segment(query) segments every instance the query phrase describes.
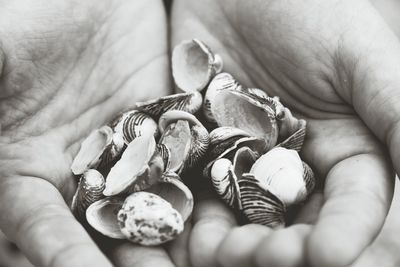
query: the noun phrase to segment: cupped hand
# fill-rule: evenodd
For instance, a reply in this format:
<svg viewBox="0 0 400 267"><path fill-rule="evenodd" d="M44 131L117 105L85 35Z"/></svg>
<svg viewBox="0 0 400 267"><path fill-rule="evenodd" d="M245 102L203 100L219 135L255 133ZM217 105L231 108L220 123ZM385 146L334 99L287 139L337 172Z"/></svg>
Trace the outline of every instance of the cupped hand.
<svg viewBox="0 0 400 267"><path fill-rule="evenodd" d="M0 227L22 250L36 266L112 266L72 214L67 206L76 188L76 178L72 177L70 165L82 139L93 129L105 123L118 112L133 106L135 102L168 93L169 88L166 14L161 0L143 1L124 1L120 0L106 1L72 1L17 0L0 2L0 11L0 124L1 128L0 151ZM126 249L134 254L137 266L148 266L146 261L137 260L151 257L164 267L173 265L163 248L150 249L124 244L121 250L112 255L124 255ZM127 261L117 260L122 266Z"/></svg>
<svg viewBox="0 0 400 267"><path fill-rule="evenodd" d="M176 0L173 5L172 16L172 41L173 45L184 39L198 38L206 43L224 59L224 70L234 75L243 85L262 88L271 96L277 96L298 116L308 120L308 132L301 156L311 165L324 186L323 193L314 195L299 216L297 223L285 229L271 232L268 228L251 225L234 228L235 222L224 207L207 209L195 223L191 237L190 252L194 266L298 266L302 265L334 267L350 266L373 241L381 229L387 215L393 193L394 176L391 161L398 173L400 169L400 108L398 104L400 96L400 42L371 4L367 0L349 1L342 0L332 1L258 1L212 1ZM209 232L210 224L219 229ZM198 250L198 246L205 247L203 251ZM209 242L204 238L208 232ZM317 203L322 199L321 208Z"/></svg>

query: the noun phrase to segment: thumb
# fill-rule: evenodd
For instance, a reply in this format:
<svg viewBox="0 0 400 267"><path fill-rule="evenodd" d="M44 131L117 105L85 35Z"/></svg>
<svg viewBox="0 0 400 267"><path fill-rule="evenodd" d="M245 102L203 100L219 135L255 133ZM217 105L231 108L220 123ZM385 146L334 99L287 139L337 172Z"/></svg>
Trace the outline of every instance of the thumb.
<svg viewBox="0 0 400 267"><path fill-rule="evenodd" d="M364 122L387 147L389 151L397 173L400 173L400 44L399 40L372 6L363 9L362 15L354 19L354 23L349 31L342 35L341 41L335 54L335 64L337 79L337 86L343 98L349 102Z"/></svg>

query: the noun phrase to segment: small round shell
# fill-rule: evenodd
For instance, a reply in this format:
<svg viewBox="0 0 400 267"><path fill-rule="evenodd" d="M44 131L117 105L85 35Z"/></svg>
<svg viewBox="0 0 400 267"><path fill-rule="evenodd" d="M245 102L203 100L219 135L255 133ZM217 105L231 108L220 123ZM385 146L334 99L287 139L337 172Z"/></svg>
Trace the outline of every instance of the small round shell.
<svg viewBox="0 0 400 267"><path fill-rule="evenodd" d="M188 40L182 42L175 47L172 54L172 71L176 86L180 89L185 92L201 91L206 87L209 82L217 73L221 72L223 63L221 57L218 55L214 55L210 48L200 41L196 39Z"/></svg>
<svg viewBox="0 0 400 267"><path fill-rule="evenodd" d="M152 193L146 192L137 192L132 194L127 198L118 214L118 220L121 231L126 238L132 242L147 246L154 245L159 245L175 238L184 230L184 222L179 212L174 209L169 202L158 196Z"/></svg>
<svg viewBox="0 0 400 267"><path fill-rule="evenodd" d="M157 182L164 170L164 164L163 159L159 153L156 153L156 144L153 136L139 136L130 143L122 155L121 159L111 169L106 180L106 186L103 194L106 196L111 196L127 192L131 192L145 189L154 183Z"/></svg>
<svg viewBox="0 0 400 267"><path fill-rule="evenodd" d="M216 95L225 90L241 90L242 86L228 73L221 73L216 75L210 83L208 87L204 98L203 107L203 111L204 115L208 121L212 123L216 123L213 113L212 108Z"/></svg>
<svg viewBox="0 0 400 267"><path fill-rule="evenodd" d="M304 201L310 192L311 184L314 184L314 176L310 176L311 170L310 168L304 169L304 165L296 151L278 147L266 153L257 160L250 171L259 182L273 194L277 197L287 206L299 203L299 202Z"/></svg>
<svg viewBox="0 0 400 267"><path fill-rule="evenodd" d="M106 236L116 239L125 239L125 236L121 232L120 228L118 224L118 220L117 215L122 206L124 199L117 197L108 197L95 202L89 206L86 212L86 218L89 224L96 230Z"/></svg>
<svg viewBox="0 0 400 267"><path fill-rule="evenodd" d="M234 172L233 165L231 161L222 157L221 159L216 160L211 169L211 180L214 188L217 193L221 198L224 201L231 207L240 207L240 192L238 187L236 174Z"/></svg>
<svg viewBox="0 0 400 267"><path fill-rule="evenodd" d="M298 129L294 132L286 139L276 146L281 147L288 149L297 150L295 151L300 152L304 142L306 134L306 121L301 119L302 120L298 120L298 126L297 124Z"/></svg>
<svg viewBox="0 0 400 267"><path fill-rule="evenodd" d="M86 216L86 209L93 203L103 198L104 197L102 193L105 187L105 180L102 174L95 170L91 169L84 172L81 177L75 194L72 201L71 209L73 213L79 220L83 220Z"/></svg>
<svg viewBox="0 0 400 267"><path fill-rule="evenodd" d="M164 113L171 110L181 110L193 114L197 112L201 107L203 100L202 95L197 91L192 92L176 94L172 95L164 96L160 98L143 102L136 103L137 109L147 114L148 114L154 118L158 118Z"/></svg>
<svg viewBox="0 0 400 267"><path fill-rule="evenodd" d="M113 133L112 129L108 126L104 126L91 132L87 138L82 142L80 149L73 161L71 167L71 171L76 175L81 175L86 171L90 169L96 168L101 163L103 155L108 150L112 143Z"/></svg>

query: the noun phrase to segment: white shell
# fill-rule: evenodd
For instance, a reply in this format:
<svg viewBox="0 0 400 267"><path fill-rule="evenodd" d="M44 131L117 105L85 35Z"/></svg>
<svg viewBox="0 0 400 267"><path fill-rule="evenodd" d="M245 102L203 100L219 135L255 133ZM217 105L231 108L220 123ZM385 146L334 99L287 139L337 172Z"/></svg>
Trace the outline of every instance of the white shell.
<svg viewBox="0 0 400 267"><path fill-rule="evenodd" d="M87 138L81 143L80 149L73 161L71 167L71 171L76 175L81 175L86 171L90 169L96 168L101 162L103 153L108 150L112 142L113 134L112 129L108 126L104 126L91 132Z"/></svg>
<svg viewBox="0 0 400 267"><path fill-rule="evenodd" d="M164 169L164 163L162 157L156 152L156 144L153 136L139 136L130 143L122 155L121 159L111 169L106 180L106 186L103 194L106 196L111 196L127 192L131 192L145 189L158 181Z"/></svg>
<svg viewBox="0 0 400 267"><path fill-rule="evenodd" d="M96 230L106 236L117 239L125 239L125 236L121 232L118 223L117 213L118 213L122 206L124 199L117 197L108 197L93 203L86 211L86 218L88 223Z"/></svg>
<svg viewBox="0 0 400 267"><path fill-rule="evenodd" d="M137 192L132 194L127 198L118 214L118 220L121 231L126 238L133 242L148 246L151 245L159 245L173 239L183 231L184 227L184 222L179 212L174 209L169 202L158 196L152 193L146 192Z"/></svg>
<svg viewBox="0 0 400 267"><path fill-rule="evenodd" d="M201 91L206 87L209 82L217 73L221 72L223 64L221 57L218 55L214 55L210 48L208 47L202 42L196 39L183 41L173 49L172 58L172 73L177 87L185 92Z"/></svg>

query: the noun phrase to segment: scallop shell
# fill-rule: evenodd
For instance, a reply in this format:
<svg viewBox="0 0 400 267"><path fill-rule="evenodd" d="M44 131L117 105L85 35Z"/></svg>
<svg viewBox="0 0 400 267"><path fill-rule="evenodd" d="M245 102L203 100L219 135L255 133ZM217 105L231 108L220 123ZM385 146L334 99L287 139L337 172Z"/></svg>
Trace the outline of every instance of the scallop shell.
<svg viewBox="0 0 400 267"><path fill-rule="evenodd" d="M162 156L157 151L154 136L138 136L128 146L122 155L121 159L111 169L106 180L106 186L103 194L106 196L116 195L122 193L142 190L157 182L160 178L164 169L164 162Z"/></svg>
<svg viewBox="0 0 400 267"><path fill-rule="evenodd" d="M186 92L200 91L204 89L213 77L222 70L223 64L221 57L218 55L213 53L209 47L202 42L196 39L183 41L173 49L172 58L172 73L177 87L183 91Z"/></svg>
<svg viewBox="0 0 400 267"><path fill-rule="evenodd" d="M112 129L108 126L104 126L91 132L87 138L82 142L80 149L73 161L71 167L71 171L76 175L81 175L86 171L90 169L97 168L101 161L104 153L108 150L112 143L113 133Z"/></svg>
<svg viewBox="0 0 400 267"><path fill-rule="evenodd" d="M79 220L83 220L86 216L85 217L86 210L91 204L105 197L102 193L105 187L105 180L102 174L95 170L91 169L84 172L81 177L75 194L72 201L71 208L73 213Z"/></svg>
<svg viewBox="0 0 400 267"><path fill-rule="evenodd" d="M219 127L210 132L209 138L210 136L210 142L209 146L208 155L207 155L209 159L215 159L221 154L236 143L236 141L244 137L249 137L250 135L244 131L240 129L232 127Z"/></svg>
<svg viewBox="0 0 400 267"><path fill-rule="evenodd" d="M243 213L248 219L252 223L264 225L273 228L278 228L283 227L285 223L284 216L286 212L286 208L283 202L262 185L252 174L243 174L242 178L238 182L238 186L240 191L242 208Z"/></svg>
<svg viewBox="0 0 400 267"><path fill-rule="evenodd" d="M86 212L86 218L90 226L99 232L106 236L116 239L125 239L125 237L122 233L118 224L118 220L117 215L121 208L123 203L124 203L124 199L119 197L108 197L95 202L89 206Z"/></svg>
<svg viewBox="0 0 400 267"><path fill-rule="evenodd" d="M181 111L169 111L162 115L159 121L159 126L160 130L163 134L159 143L164 145L170 150L170 170L175 172L180 173L193 167L197 164L206 153L209 143L209 136L208 132L202 124L191 114Z"/></svg>
<svg viewBox="0 0 400 267"><path fill-rule="evenodd" d="M315 180L311 170L308 165L304 165L298 154L295 150L290 150L280 147L278 147L271 150L262 156L255 162L250 171L263 187L280 199L286 206L289 206L304 201L314 187Z"/></svg>
<svg viewBox="0 0 400 267"><path fill-rule="evenodd" d="M217 123L214 117L212 110L212 106L216 95L225 90L241 90L242 86L228 73L220 73L214 77L214 78L210 83L208 87L204 98L203 107L203 111L204 115L208 121L213 123Z"/></svg>
<svg viewBox="0 0 400 267"><path fill-rule="evenodd" d="M211 107L211 111L216 121L219 126L227 126L239 128L247 132L252 136L262 138L267 142L269 149L276 145L278 138L278 126L276 120L276 114L271 103L271 98L266 97L264 98L260 96L261 90L249 89L247 90L224 90L219 92L214 98Z"/></svg>
<svg viewBox="0 0 400 267"><path fill-rule="evenodd" d="M153 117L158 118L164 113L170 110L181 110L193 114L197 112L201 108L203 100L202 95L197 91L177 94L165 96L154 100L143 102L136 103L137 109Z"/></svg>
<svg viewBox="0 0 400 267"><path fill-rule="evenodd" d="M148 192L137 192L130 195L125 201L121 209L118 213L118 221L122 234L129 240L135 243L148 246L153 245L159 245L175 238L184 230L184 222L179 212L172 207L171 204L158 195Z"/></svg>
<svg viewBox="0 0 400 267"><path fill-rule="evenodd" d="M185 222L191 215L193 210L194 203L193 196L189 188L183 183L181 179L177 174L173 172L168 171L163 174L160 182L153 185L145 190L147 192L153 193L161 197L170 203L174 209L178 211L181 215Z"/></svg>

